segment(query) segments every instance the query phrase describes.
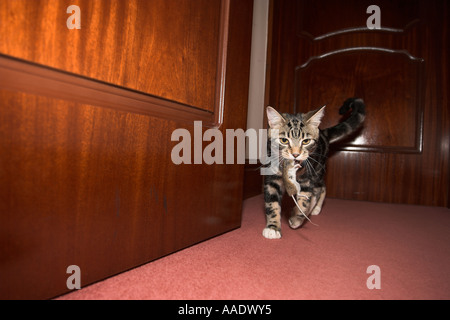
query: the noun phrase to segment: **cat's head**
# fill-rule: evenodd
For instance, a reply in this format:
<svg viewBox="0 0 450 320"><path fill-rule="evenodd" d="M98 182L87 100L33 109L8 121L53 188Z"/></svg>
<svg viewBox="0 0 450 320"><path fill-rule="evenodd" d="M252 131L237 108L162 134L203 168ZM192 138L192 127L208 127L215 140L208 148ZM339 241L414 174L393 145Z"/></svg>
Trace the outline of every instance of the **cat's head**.
<svg viewBox="0 0 450 320"><path fill-rule="evenodd" d="M324 116L325 106L313 111L307 113L294 115L285 113L281 114L279 113L273 108L269 106L266 108L269 126L268 137L273 139L279 144L281 157L288 160L293 160L301 164L302 161L306 160L309 156L316 148L319 137L319 127L322 117ZM273 136L275 133L278 129L278 136Z"/></svg>

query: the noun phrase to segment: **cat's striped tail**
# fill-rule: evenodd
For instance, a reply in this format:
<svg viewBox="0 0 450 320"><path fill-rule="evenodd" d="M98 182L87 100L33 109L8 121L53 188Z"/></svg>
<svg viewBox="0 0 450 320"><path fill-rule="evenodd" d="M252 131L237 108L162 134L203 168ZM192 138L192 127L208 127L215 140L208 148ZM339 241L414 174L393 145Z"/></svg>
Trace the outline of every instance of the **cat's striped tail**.
<svg viewBox="0 0 450 320"><path fill-rule="evenodd" d="M323 131L324 135L327 137L329 142L331 143L344 137L348 135L358 129L363 122L365 118L365 104L363 100L359 98L348 98L339 109L339 114L343 115L351 109L352 110L351 114L348 119L332 127L328 128Z"/></svg>

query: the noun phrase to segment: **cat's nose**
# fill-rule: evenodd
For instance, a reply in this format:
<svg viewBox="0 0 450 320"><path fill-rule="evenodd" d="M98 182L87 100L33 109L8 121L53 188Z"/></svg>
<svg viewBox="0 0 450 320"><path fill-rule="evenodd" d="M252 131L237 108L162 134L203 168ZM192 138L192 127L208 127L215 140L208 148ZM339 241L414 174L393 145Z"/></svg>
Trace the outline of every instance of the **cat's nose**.
<svg viewBox="0 0 450 320"><path fill-rule="evenodd" d="M295 160L298 156L299 157L300 154L298 153L292 153L292 155L294 158Z"/></svg>

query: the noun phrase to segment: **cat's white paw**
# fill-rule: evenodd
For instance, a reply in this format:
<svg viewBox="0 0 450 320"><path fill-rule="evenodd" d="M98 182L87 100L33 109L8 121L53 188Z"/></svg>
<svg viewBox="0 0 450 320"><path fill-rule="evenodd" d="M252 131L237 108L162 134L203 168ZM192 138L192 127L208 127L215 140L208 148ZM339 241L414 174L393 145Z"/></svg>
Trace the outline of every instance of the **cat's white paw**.
<svg viewBox="0 0 450 320"><path fill-rule="evenodd" d="M279 239L281 238L281 234L280 231L277 231L271 228L265 228L264 230L263 228L263 233L262 233L265 238L270 239Z"/></svg>
<svg viewBox="0 0 450 320"><path fill-rule="evenodd" d="M316 206L312 212L311 211L311 215L319 215L319 214L321 211L321 207Z"/></svg>
<svg viewBox="0 0 450 320"><path fill-rule="evenodd" d="M289 224L292 229L296 229L300 227L304 221L305 220L299 217L295 216L289 219Z"/></svg>

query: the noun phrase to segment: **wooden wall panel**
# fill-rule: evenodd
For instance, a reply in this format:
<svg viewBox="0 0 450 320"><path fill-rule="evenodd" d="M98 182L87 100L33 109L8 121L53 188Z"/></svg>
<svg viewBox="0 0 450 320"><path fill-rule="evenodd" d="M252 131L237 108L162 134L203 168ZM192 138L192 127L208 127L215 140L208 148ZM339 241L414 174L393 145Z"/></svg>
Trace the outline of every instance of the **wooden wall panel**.
<svg viewBox="0 0 450 320"><path fill-rule="evenodd" d="M423 117L425 84L423 71L424 63L423 59L413 57L405 51L397 51L378 48L371 48L363 47L337 50L312 59L295 69L295 87L294 108L301 111L306 106L317 108L323 105L328 105L327 114L321 124L321 129L333 126L342 120L342 116L337 113L335 107L340 105L346 97L356 96L361 97L370 102L370 116L366 119L363 129L335 146L334 150L418 153L422 151L423 129ZM383 112L395 106L395 112ZM397 125L401 114L401 126Z"/></svg>
<svg viewBox="0 0 450 320"><path fill-rule="evenodd" d="M441 206L449 206L450 173L449 169L450 109L448 98L448 57L449 33L448 2L440 0L426 1L380 1L376 3L366 0L345 2L330 0L273 0L273 23L270 71L269 104L284 112L305 112L327 104L326 114L323 120L323 127L331 126L341 120L337 109L347 97L358 96L366 100L367 114L365 126L349 139L333 145L328 163L326 180L327 196L348 199ZM366 23L370 15L366 11L371 4L379 5L381 12L381 28L377 30L368 30Z"/></svg>
<svg viewBox="0 0 450 320"><path fill-rule="evenodd" d="M325 2L312 0L310 1L306 0L298 3L296 7L296 13L298 18L295 23L298 36L303 36L315 41L319 41L329 37L354 32L367 32L367 18L373 13L366 14L369 6L373 4L381 7L382 19L381 30L387 32L401 33L405 31L416 24L420 21L420 6L419 1L409 0L400 0L381 2L377 2L362 0L349 0L344 4L339 1L329 1ZM352 10L342 10L344 6ZM315 14L308 14L313 11Z"/></svg>
<svg viewBox="0 0 450 320"><path fill-rule="evenodd" d="M171 151L178 141L170 141L174 129L185 128L194 136L193 120L211 121L212 112L190 107L125 88L0 55L0 299L35 299L50 298L70 291L66 285L68 265L80 266L82 287L233 229L239 227L242 202L243 165L175 165L171 159ZM252 0L224 2L230 15L226 31L229 35L222 57L227 57L227 64L216 62L215 69L226 67L221 84L223 109L222 130L245 128L250 58ZM105 6L106 16L118 8ZM189 10L184 11L187 17L196 15ZM182 90L189 89L191 85L184 83ZM17 32L18 39L26 33ZM94 54L102 55L99 48ZM136 58L144 53L137 51ZM171 8L167 1L166 11Z"/></svg>
<svg viewBox="0 0 450 320"><path fill-rule="evenodd" d="M2 189L0 205L1 218L0 231L1 236L0 255L6 263L2 265L2 297L15 298L15 288L20 282L26 287L38 279L54 282L60 293L65 292L66 267L74 263L81 268L83 285L146 262L239 225L239 216L226 212L222 217L215 212L215 201L223 201L211 192L211 185L202 181L214 181L216 168L212 166L178 166L171 163L170 152L175 143L170 141L171 132L177 128L176 124L141 115L115 111L79 103L22 93L13 93L2 90L0 94L1 107L0 112L0 169L0 185ZM51 297L54 287L42 286L26 297ZM36 265L31 261L39 261L39 267L29 268Z"/></svg>
<svg viewBox="0 0 450 320"><path fill-rule="evenodd" d="M0 2L0 53L12 56L128 88L212 112L216 110L216 92L221 80L220 68L224 38L221 34L226 18L223 6L228 1L212 0L125 0L64 0L60 1L48 0L15 0ZM78 5L81 11L81 29L67 29L66 22L71 15L66 12L69 5Z"/></svg>

